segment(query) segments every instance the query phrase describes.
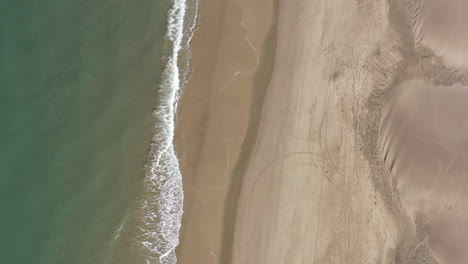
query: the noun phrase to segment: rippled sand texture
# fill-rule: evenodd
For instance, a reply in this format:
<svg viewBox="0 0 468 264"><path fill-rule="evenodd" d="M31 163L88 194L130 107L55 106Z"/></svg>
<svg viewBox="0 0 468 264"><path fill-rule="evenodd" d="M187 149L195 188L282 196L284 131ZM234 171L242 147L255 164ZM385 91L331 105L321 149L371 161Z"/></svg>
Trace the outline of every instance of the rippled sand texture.
<svg viewBox="0 0 468 264"><path fill-rule="evenodd" d="M431 48L437 55L442 57L445 63L456 66L465 66L468 62L468 16L466 12L468 9L468 2L464 0L409 0L412 4L411 9L416 43Z"/></svg>
<svg viewBox="0 0 468 264"><path fill-rule="evenodd" d="M410 216L414 217L422 213L430 227L428 231L429 245L441 263L468 263L468 131L468 87L460 85L446 86L434 84L420 80L410 80L404 82L394 91L394 95L384 116L387 120L382 130L381 148L393 181L400 193L400 197L408 210Z"/></svg>

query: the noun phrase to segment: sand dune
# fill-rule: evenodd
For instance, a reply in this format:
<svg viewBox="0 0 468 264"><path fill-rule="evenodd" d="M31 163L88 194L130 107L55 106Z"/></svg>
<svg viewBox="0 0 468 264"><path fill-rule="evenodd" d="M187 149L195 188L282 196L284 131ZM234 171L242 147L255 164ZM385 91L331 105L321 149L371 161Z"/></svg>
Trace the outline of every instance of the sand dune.
<svg viewBox="0 0 468 264"><path fill-rule="evenodd" d="M468 229L466 225L468 218L468 199L465 194L468 187L467 167L468 161L468 122L466 118L468 111L468 92L466 67L468 66L468 35L465 34L468 20L464 15L468 10L468 4L464 1L446 1L422 0L404 2L405 15L408 19L408 27L414 40L410 45L409 50L405 59L408 63L396 87L392 89L391 99L386 105L386 110L382 118L379 147L389 173L389 179L397 190L408 215L426 241L433 256L441 264L457 264L468 263Z"/></svg>
<svg viewBox="0 0 468 264"><path fill-rule="evenodd" d="M468 199L468 131L468 87L460 85L447 86L437 85L420 80L410 80L404 82L394 90L394 94L384 117L387 121L382 130L381 147L383 156L386 160L394 182L411 217L423 216L429 228L428 233L429 245L441 263L459 264L468 263Z"/></svg>
<svg viewBox="0 0 468 264"><path fill-rule="evenodd" d="M461 0L410 0L411 3L410 8L412 17L413 29L417 45L423 45L432 49L436 55L441 56L447 64L455 66L461 66L465 67L468 63L468 36L467 32L468 20L468 16L466 12L468 9L468 2Z"/></svg>

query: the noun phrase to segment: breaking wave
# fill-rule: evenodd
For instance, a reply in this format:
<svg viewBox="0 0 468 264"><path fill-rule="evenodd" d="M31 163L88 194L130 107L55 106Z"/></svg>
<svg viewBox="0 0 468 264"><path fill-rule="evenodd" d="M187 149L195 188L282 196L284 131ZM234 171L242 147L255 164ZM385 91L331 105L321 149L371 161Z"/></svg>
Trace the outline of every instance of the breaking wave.
<svg viewBox="0 0 468 264"><path fill-rule="evenodd" d="M183 197L182 178L179 166L179 162L173 145L177 104L182 90L188 80L190 69L190 53L189 46L195 25L198 5L197 0L173 0L172 6L168 12L167 19L167 30L165 38L165 47L163 59L165 64L158 91L158 102L153 113L155 120L154 132L145 168L144 193L141 205L143 220L140 226L141 232L140 243L142 244L147 263L173 264L177 262L175 249L179 242L179 232L183 210Z"/></svg>

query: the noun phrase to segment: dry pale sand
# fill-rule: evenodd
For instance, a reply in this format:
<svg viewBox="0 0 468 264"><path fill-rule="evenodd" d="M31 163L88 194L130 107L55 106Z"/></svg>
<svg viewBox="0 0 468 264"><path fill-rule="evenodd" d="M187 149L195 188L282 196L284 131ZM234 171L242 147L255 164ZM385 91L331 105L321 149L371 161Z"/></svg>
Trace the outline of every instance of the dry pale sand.
<svg viewBox="0 0 468 264"><path fill-rule="evenodd" d="M404 257L397 247L400 227L387 207L384 198L374 186L372 179L373 170L361 149L364 144L359 133L366 131L365 122L368 114L366 106L368 98L374 90L384 89L391 84L400 62L398 36L389 25L389 7L386 1L319 1L298 1L279 1L278 34L274 69L268 89L257 139L246 168L240 195L235 225L232 252L229 263L394 263L395 259Z"/></svg>
<svg viewBox="0 0 468 264"><path fill-rule="evenodd" d="M465 196L468 143L465 118L468 111L468 89L463 68L468 61L465 52L468 39L463 31L465 4L461 1L442 1L448 4L440 7L441 1L431 0L224 0L201 0L199 27L193 40L193 75L183 97L178 126L178 151L181 157L186 196L180 246L177 250L179 263L215 263L252 264L296 263L351 264L375 263L418 264L468 264L468 229L464 225L468 217L468 200Z"/></svg>

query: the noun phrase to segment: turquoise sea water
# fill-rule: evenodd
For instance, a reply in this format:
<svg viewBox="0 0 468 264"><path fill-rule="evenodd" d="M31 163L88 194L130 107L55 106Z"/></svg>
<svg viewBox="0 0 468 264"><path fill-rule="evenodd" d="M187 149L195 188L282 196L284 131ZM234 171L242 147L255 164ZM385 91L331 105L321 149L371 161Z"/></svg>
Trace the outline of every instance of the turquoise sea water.
<svg viewBox="0 0 468 264"><path fill-rule="evenodd" d="M131 224L139 207L145 174L143 167L146 161L154 123L151 113L158 100L157 90L161 69L161 50L166 29L166 17L171 0L28 0L0 0L0 254L0 263L19 264L61 264L140 263L134 249Z"/></svg>

